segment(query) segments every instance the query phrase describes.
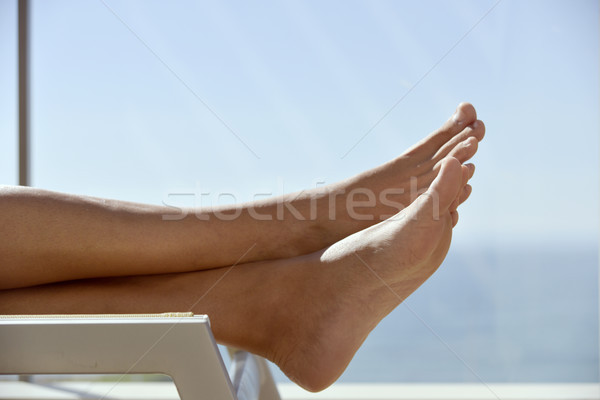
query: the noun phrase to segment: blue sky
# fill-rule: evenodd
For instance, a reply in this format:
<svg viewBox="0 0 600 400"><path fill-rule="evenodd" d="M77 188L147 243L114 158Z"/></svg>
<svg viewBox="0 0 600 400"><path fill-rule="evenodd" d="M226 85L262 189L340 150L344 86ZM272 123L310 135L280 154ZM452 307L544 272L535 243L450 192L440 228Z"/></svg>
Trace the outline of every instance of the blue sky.
<svg viewBox="0 0 600 400"><path fill-rule="evenodd" d="M229 192L239 201L251 200L256 194L286 192L335 181L377 165L397 155L439 125L451 114L460 101L472 101L487 126L487 135L474 161L477 167L472 198L462 210L456 241L460 246L474 241L535 243L598 241L598 1L584 1L333 1L247 2L235 1L88 1L33 1L32 84L32 185L49 189L151 203L192 201L190 196L169 197L169 193ZM0 183L16 184L16 1L0 1ZM231 202L233 196L211 197L212 202ZM370 129L399 101L387 116L368 134Z"/></svg>

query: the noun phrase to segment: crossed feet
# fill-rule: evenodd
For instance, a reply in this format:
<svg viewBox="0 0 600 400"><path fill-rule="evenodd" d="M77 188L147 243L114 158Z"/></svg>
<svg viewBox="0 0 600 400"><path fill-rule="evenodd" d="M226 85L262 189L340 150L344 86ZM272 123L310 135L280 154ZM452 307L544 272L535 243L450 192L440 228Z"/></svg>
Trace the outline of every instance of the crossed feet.
<svg viewBox="0 0 600 400"><path fill-rule="evenodd" d="M261 243L275 250L308 237L308 241L285 250L291 255L259 258L238 267L200 269L185 273L189 268L153 271L169 275L146 275L122 277L122 272L104 280L73 281L71 264L67 264L67 275L72 281L12 290L1 290L0 310L45 313L56 311L69 313L128 312L152 312L188 309L193 299L192 311L211 314L213 332L220 342L257 353L273 361L294 381L308 390L316 391L327 387L339 377L371 330L390 312L422 284L441 264L450 245L452 230L458 220L457 207L471 194L468 182L474 171L472 164L463 164L475 154L485 128L470 104L463 103L443 126L397 158L381 166L326 188L324 194L314 190L288 198L294 207L306 212L316 199L318 211L327 210L312 221L298 221L289 218L250 227L262 237L271 229L271 236ZM372 218L355 218L347 207L347 200L354 190L372 193L376 200L363 214ZM177 251L179 242L185 242L185 234L170 241L174 248L166 251L167 256L191 253ZM233 228L244 225L228 225L225 231L245 238L247 233ZM101 273L84 277L112 276L104 270L108 262L99 262ZM59 196L56 203L69 209L72 203ZM334 218L329 215L331 198L336 202ZM55 274L49 273L42 283L55 282ZM131 276L140 272L125 262L114 265L131 267ZM263 205L273 213L274 207L267 201ZM199 288L204 288L205 295L197 299ZM154 227L145 217L141 219L146 226ZM112 247L106 245L104 250L113 255ZM100 216L115 215L96 210ZM286 235L292 228L298 230L292 235ZM102 217L93 220L102 226ZM125 206L124 215L133 212ZM129 239L136 250L138 242ZM94 263L94 256L83 260ZM152 222L156 214L149 212Z"/></svg>
<svg viewBox="0 0 600 400"><path fill-rule="evenodd" d="M390 187L407 189L394 200L407 205L401 211L383 221L350 235L322 250L287 260L284 268L279 267L265 283L266 287L280 287L275 297L269 299L269 309L273 311L264 327L269 333L269 343L263 348L254 350L277 364L288 377L309 391L323 390L339 377L371 330L389 313L431 276L443 261L450 245L452 230L458 220L457 207L470 196L471 188L467 183L474 173L474 165L463 163L474 155L484 134L483 122L477 121L474 108L470 104L462 103L453 117L438 130L396 159L341 184L347 190L352 187L367 187L378 193ZM416 177L423 192L415 199L410 191L411 177ZM391 212L389 207L378 203L375 213L382 215Z"/></svg>

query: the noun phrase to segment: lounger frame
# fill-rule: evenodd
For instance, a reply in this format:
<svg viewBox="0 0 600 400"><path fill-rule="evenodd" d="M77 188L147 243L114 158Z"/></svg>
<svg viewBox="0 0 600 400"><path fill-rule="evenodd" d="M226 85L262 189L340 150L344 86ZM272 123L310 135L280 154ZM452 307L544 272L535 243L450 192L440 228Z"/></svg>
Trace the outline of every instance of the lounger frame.
<svg viewBox="0 0 600 400"><path fill-rule="evenodd" d="M173 379L181 400L207 399L240 400L260 399L265 400L279 400L277 390L264 359L244 352L234 352L230 378L211 331L208 317L204 315L176 314L77 316L5 316L0 319L0 374L165 374Z"/></svg>

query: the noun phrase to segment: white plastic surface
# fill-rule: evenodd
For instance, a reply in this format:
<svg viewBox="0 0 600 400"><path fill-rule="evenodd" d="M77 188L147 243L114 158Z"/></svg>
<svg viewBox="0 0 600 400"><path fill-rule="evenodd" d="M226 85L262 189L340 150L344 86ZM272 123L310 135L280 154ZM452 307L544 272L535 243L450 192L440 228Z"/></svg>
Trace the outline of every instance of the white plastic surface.
<svg viewBox="0 0 600 400"><path fill-rule="evenodd" d="M182 400L215 399L234 400L233 388L211 332L207 316L160 317L152 316L92 316L81 318L61 316L54 318L1 318L0 324L0 374L85 374L162 373L172 377Z"/></svg>

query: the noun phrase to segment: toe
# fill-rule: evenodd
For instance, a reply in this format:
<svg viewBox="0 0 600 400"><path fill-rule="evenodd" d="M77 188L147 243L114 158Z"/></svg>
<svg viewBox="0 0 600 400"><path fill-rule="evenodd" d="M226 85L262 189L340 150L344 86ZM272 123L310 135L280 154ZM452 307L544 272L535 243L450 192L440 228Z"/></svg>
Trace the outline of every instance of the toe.
<svg viewBox="0 0 600 400"><path fill-rule="evenodd" d="M457 225L459 217L457 211L453 211L455 212L451 212L452 222L452 226L455 227Z"/></svg>
<svg viewBox="0 0 600 400"><path fill-rule="evenodd" d="M434 134L438 140L440 140L444 143L477 121L477 115L473 106L469 103L460 103L455 112L447 122L436 132Z"/></svg>
<svg viewBox="0 0 600 400"><path fill-rule="evenodd" d="M463 102L458 105L456 110L451 119L455 124L464 126L468 125L477 119L477 115L475 109L472 104L467 102Z"/></svg>
<svg viewBox="0 0 600 400"><path fill-rule="evenodd" d="M437 161L433 169L434 171L438 171L445 159L449 157L457 159L460 163L464 163L470 159L476 154L478 147L478 142L476 138L470 137L454 146L447 154L440 155L436 155L435 158ZM472 164L468 164L472 166L472 173L474 173L474 167Z"/></svg>
<svg viewBox="0 0 600 400"><path fill-rule="evenodd" d="M474 176L475 170L476 168L474 164L470 163L466 164L464 164L469 170L469 179L470 179Z"/></svg>
<svg viewBox="0 0 600 400"><path fill-rule="evenodd" d="M463 179L464 171L460 163L456 158L449 157L443 160L439 174L432 183L428 192L430 192L432 198L437 198L439 206L439 211L442 213L450 209L450 208L457 198L460 190L463 186Z"/></svg>
<svg viewBox="0 0 600 400"><path fill-rule="evenodd" d="M478 141L480 141L484 138L485 134L485 124L480 120L475 120L471 126L473 130L473 136L477 138Z"/></svg>
<svg viewBox="0 0 600 400"><path fill-rule="evenodd" d="M468 160L474 156L478 148L478 141L474 137L470 137L455 147L448 155L457 159L462 163L466 162Z"/></svg>
<svg viewBox="0 0 600 400"><path fill-rule="evenodd" d="M457 196L453 202L450 207L450 212L456 211L459 205L467 199L470 194L472 189L468 182L471 177L471 169L466 165L462 165L462 178L461 189L457 194Z"/></svg>
<svg viewBox="0 0 600 400"><path fill-rule="evenodd" d="M465 128L458 134L453 137L440 147L433 157L433 159L437 162L445 157L449 155L457 157L451 153L464 142L473 137L478 142L483 139L485 132L485 128L483 122L477 120L467 127ZM462 162L467 161L466 160L458 160Z"/></svg>
<svg viewBox="0 0 600 400"><path fill-rule="evenodd" d="M452 213L457 211L459 204L460 196L457 196L451 205L450 204L449 211Z"/></svg>
<svg viewBox="0 0 600 400"><path fill-rule="evenodd" d="M468 182L471 176L471 172L469 167L466 165L461 165L462 173L462 187L464 187Z"/></svg>
<svg viewBox="0 0 600 400"><path fill-rule="evenodd" d="M458 206L459 205L463 203L468 199L472 192L472 188L471 185L467 184L462 190L459 196Z"/></svg>

